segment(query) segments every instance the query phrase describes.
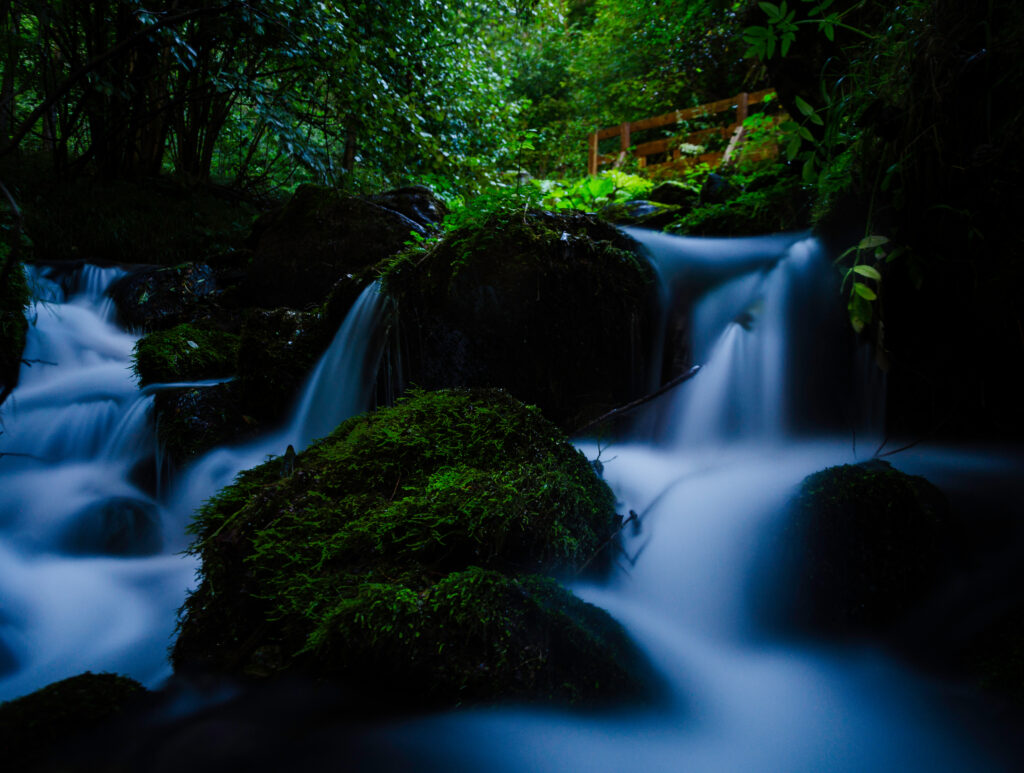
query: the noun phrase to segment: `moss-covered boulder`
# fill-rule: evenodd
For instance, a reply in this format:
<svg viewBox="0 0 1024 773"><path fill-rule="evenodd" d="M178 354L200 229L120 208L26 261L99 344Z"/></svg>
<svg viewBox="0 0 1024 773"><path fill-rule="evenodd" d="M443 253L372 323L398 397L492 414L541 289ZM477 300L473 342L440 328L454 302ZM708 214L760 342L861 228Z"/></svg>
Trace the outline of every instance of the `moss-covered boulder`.
<svg viewBox="0 0 1024 773"><path fill-rule="evenodd" d="M796 560L795 590L799 600L796 612L798 621L822 631L838 633L888 633L908 618L952 573L960 557L957 547L964 542L962 529L943 493L922 477L907 475L878 460L869 463L832 467L805 478L793 503L790 522L784 538Z"/></svg>
<svg viewBox="0 0 1024 773"><path fill-rule="evenodd" d="M384 289L397 301L403 367L407 381L429 389L456 386L505 388L525 401L539 406L547 417L569 430L647 391L647 349L653 317L655 285L649 265L637 256L635 243L608 224L583 213L554 213L516 209L459 227L434 244L404 253L384 274Z"/></svg>
<svg viewBox="0 0 1024 773"><path fill-rule="evenodd" d="M351 419L297 457L288 454L247 472L203 507L192 525L194 553L202 559L201 582L183 608L173 659L177 667L199 666L248 675L300 672L339 681L356 689L369 701L384 700L393 708L513 698L589 699L619 696L635 690L635 654L621 629L607 616L536 573L579 570L609 542L616 520L612 494L586 461L540 413L498 390L417 392L392 407Z"/></svg>
<svg viewBox="0 0 1024 773"><path fill-rule="evenodd" d="M302 185L281 209L263 216L254 224L252 241L254 252L248 279L248 292L255 303L268 308L279 307L303 308L308 305L322 303L337 280L371 266L401 250L413 232L424 234L425 228L394 209L333 189L311 185Z"/></svg>
<svg viewBox="0 0 1024 773"><path fill-rule="evenodd" d="M136 343L133 354L133 367L141 385L221 378L235 373L239 339L235 334L214 329L205 329L186 322L168 330L149 333Z"/></svg>
<svg viewBox="0 0 1024 773"><path fill-rule="evenodd" d="M692 186L678 181L668 180L657 185L646 197L649 201L676 206L681 210L679 214L684 215L698 203L699 191Z"/></svg>
<svg viewBox="0 0 1024 773"><path fill-rule="evenodd" d="M4 766L11 770L36 769L33 765L47 758L56 746L62 745L123 713L129 705L146 693L145 688L135 680L114 674L86 672L80 675L59 681L21 698L0 704L0 747L3 751Z"/></svg>
<svg viewBox="0 0 1024 773"><path fill-rule="evenodd" d="M246 315L242 326L238 356L238 395L243 412L262 421L273 421L282 417L290 406L294 396L333 337L336 328L332 328L321 314L314 312L303 312L285 308L271 310L252 309Z"/></svg>
<svg viewBox="0 0 1024 773"><path fill-rule="evenodd" d="M9 265L6 256L0 263L0 404L17 384L28 327L25 315L25 308L30 300L29 291L21 263L13 260ZM0 245L0 251L5 251L6 245Z"/></svg>

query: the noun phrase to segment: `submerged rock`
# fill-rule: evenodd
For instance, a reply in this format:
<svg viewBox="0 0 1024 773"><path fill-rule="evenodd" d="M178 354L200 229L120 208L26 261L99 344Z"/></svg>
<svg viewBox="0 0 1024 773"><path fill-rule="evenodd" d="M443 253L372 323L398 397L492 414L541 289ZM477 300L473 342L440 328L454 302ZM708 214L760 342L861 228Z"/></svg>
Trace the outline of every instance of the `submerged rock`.
<svg viewBox="0 0 1024 773"><path fill-rule="evenodd" d="M335 282L349 274L354 274L400 251L410 238L410 232L426 234L424 227L395 209L333 189L303 184L281 209L263 216L253 226L253 258L248 277L248 291L255 303L270 308L282 306L296 308L322 303Z"/></svg>
<svg viewBox="0 0 1024 773"><path fill-rule="evenodd" d="M113 497L98 501L77 516L74 524L65 535L62 541L65 551L78 554L98 554L131 556L152 555L158 553L163 545L163 534L158 510L153 502L127 497Z"/></svg>
<svg viewBox="0 0 1024 773"><path fill-rule="evenodd" d="M453 390L431 393L417 392L390 408L350 419L284 466L276 459L245 473L202 508L191 528L196 539L190 551L202 558L201 583L184 605L173 659L177 668L197 666L246 675L301 673L334 680L359 691L366 701L397 708L514 698L597 699L638 693L638 657L620 627L610 618L537 573L578 570L592 560L610 540L616 519L612 494L586 461L540 413L500 391Z"/></svg>
<svg viewBox="0 0 1024 773"><path fill-rule="evenodd" d="M606 411L646 393L648 386L648 344L653 323L655 286L650 266L638 256L635 242L591 215L519 210L452 230L439 242L404 253L384 273L384 288L397 302L403 368L406 381L429 389L456 386L504 388L527 402L538 405L549 419L566 428L574 428Z"/></svg>

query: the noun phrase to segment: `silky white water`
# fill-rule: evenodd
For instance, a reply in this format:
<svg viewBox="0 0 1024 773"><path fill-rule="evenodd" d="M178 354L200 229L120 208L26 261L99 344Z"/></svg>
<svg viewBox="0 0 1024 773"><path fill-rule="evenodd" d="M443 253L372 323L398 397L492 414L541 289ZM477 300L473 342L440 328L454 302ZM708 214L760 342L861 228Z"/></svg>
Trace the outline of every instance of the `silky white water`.
<svg viewBox="0 0 1024 773"><path fill-rule="evenodd" d="M633 433L617 443L586 441L579 445L592 459L599 456L622 511L639 513L639 529L627 528L612 577L601 585L576 585L578 594L610 611L629 631L659 676L662 697L652 705L594 714L518 707L454 712L361 728L362 769L473 771L980 771L1010 769L988 738L978 738L954 686L915 674L875 647L863 644L829 647L783 638L764 625L773 601L761 586L784 570L766 549L790 496L809 472L870 455L878 400L848 345L826 309L834 306L835 283L819 245L801 234L744 240L691 240L633 232L649 247L664 285L663 303L689 281L703 287L691 313L688 344L699 375L637 412ZM243 469L330 430L337 422L364 407L381 354L377 330L384 310L375 287L362 295L302 392L287 427L253 444L213 451L184 472L160 498L137 481L156 449L146 416L152 396L135 388L127 367L133 338L114 328L90 279L66 302L56 284L39 280L50 304L39 306L27 357L57 364L27 366L4 417L0 460L0 698L11 697L86 669L125 672L155 686L169 672L165 657L176 614L195 567L177 554L191 510ZM968 473L963 455L915 449L918 471Z"/></svg>
<svg viewBox="0 0 1024 773"><path fill-rule="evenodd" d="M120 672L155 687L172 673L167 658L178 610L194 580L195 561L179 553L187 544L184 529L195 507L232 480L237 473L293 446L300 449L347 417L366 408L372 382L363 375L375 371L380 352L373 335L380 322L384 301L373 284L362 293L298 398L293 417L282 430L241 447L214 450L186 470L163 492L157 492L157 449L151 417L155 385L139 390L129 362L136 337L115 327L105 289L124 272L87 266L69 273L44 268L29 275L37 296L19 384L1 410L0 460L0 701L86 670Z"/></svg>

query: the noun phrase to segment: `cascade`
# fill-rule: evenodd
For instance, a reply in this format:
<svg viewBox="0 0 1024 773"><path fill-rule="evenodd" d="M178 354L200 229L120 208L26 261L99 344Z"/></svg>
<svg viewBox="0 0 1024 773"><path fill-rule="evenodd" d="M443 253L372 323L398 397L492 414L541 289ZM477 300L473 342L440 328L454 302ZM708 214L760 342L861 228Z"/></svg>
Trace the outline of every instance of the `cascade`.
<svg viewBox="0 0 1024 773"><path fill-rule="evenodd" d="M590 458L600 457L622 512L639 512L639 528L625 532L616 571L604 584L573 584L578 595L609 610L630 632L664 683L664 696L655 705L594 713L515 707L468 710L362 726L356 770L533 771L850 771L883 770L980 771L1004 769L999 750L974 736L963 716L950 708L948 688L914 673L880 650L865 644L830 645L788 640L759 624L752 607L771 601L752 593L765 543L800 480L813 471L869 455L874 445L850 440L876 429L879 384L862 377L856 347L844 341L834 278L820 244L803 233L737 240L688 239L630 229L648 251L662 283L666 310L686 295L689 357L703 368L694 378L639 409L625 438L611 447L586 440L578 445ZM110 325L99 285L111 278L60 283L44 271L34 278L41 296L26 358L35 360L4 410L5 430L0 471L0 700L86 669L125 672L155 686L168 672L165 653L173 622L195 567L178 555L192 509L243 470L292 445L299 449L369 403L370 381L382 357L383 300L375 286L365 290L309 378L285 427L253 443L210 451L160 495L136 483L134 471L156 453L147 422L152 390L136 390L126 369L134 338ZM919 452L917 471L970 471L964 455ZM129 547L110 555L114 536Z"/></svg>
<svg viewBox="0 0 1024 773"><path fill-rule="evenodd" d="M374 333L382 318L383 300L375 283L364 290L300 394L291 420L283 429L242 447L215 449L197 462L165 493L151 483L160 464L151 419L154 392L177 385L152 385L140 391L132 375L130 357L137 336L117 329L106 290L124 271L85 265L70 270L30 269L29 277L36 299L19 384L3 408L3 432L0 436L0 684L1 701L86 670L123 672L153 686L171 674L166 655L176 616L196 569L193 561L178 554L187 544L183 530L193 509L244 470L293 444L300 449L347 417L367 407L372 383L363 374L375 372L382 345Z"/></svg>

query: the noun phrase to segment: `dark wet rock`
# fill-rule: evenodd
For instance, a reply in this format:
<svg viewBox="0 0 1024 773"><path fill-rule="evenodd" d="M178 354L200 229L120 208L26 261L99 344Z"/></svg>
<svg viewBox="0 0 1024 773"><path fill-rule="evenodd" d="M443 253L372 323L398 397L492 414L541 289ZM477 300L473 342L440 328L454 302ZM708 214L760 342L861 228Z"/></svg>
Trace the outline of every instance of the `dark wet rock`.
<svg viewBox="0 0 1024 773"><path fill-rule="evenodd" d="M674 221L681 212L677 206L642 200L629 200L631 201L610 203L601 209L600 213L601 217L610 222L619 225L628 225L660 230Z"/></svg>
<svg viewBox="0 0 1024 773"><path fill-rule="evenodd" d="M0 277L0 404L17 384L28 328L28 323L25 316L25 308L29 301L29 291L21 263L14 260L8 267L4 262L0 262L2 273Z"/></svg>
<svg viewBox="0 0 1024 773"><path fill-rule="evenodd" d="M716 173L712 173L707 176L700 190L698 204L702 206L714 204L723 204L738 197L741 192L740 188L724 176Z"/></svg>
<svg viewBox="0 0 1024 773"><path fill-rule="evenodd" d="M158 510L152 502L128 497L112 497L96 503L76 517L75 522L63 539L64 548L71 553L130 556L153 555L161 550L163 543L162 529Z"/></svg>
<svg viewBox="0 0 1024 773"><path fill-rule="evenodd" d="M0 704L0 749L4 749L4 765L9 770L38 770L43 762L47 761L55 747L63 745L122 714L147 692L136 680L114 674L86 672L80 675L56 682L21 698ZM58 765L46 770L67 770L64 766Z"/></svg>
<svg viewBox="0 0 1024 773"><path fill-rule="evenodd" d="M425 227L395 210L341 191L312 185L302 185L282 208L259 218L253 229L253 257L248 279L248 291L254 303L268 308L281 307L301 308L323 302L333 285L340 279L373 265L403 249L412 231L424 235Z"/></svg>
<svg viewBox="0 0 1024 773"><path fill-rule="evenodd" d="M834 633L891 633L904 622L955 572L962 558L959 547L964 543L964 525L955 517L944 494L924 478L904 474L882 460L828 468L805 479L794 501L784 541L794 547L796 566L793 584L799 598L796 619L816 630Z"/></svg>
<svg viewBox="0 0 1024 773"><path fill-rule="evenodd" d="M409 186L368 197L370 201L397 212L426 228L430 228L439 224L448 212L447 206L425 186Z"/></svg>
<svg viewBox="0 0 1024 773"><path fill-rule="evenodd" d="M604 612L583 602L541 573L608 566L606 546L615 525L614 497L583 456L540 413L498 390L417 392L390 408L347 420L332 434L296 456L286 470L278 458L247 472L203 507L193 525L193 552L202 558L201 582L184 607L173 659L177 668L200 667L254 677L299 673L330 680L355 691L363 705L388 711L515 698L586 702L639 694L640 659L620 627Z"/></svg>
<svg viewBox="0 0 1024 773"><path fill-rule="evenodd" d="M283 416L321 354L329 344L336 330L329 328L322 316L316 313L281 308L272 310L250 310L243 324L238 353L238 374L237 391L243 412L261 420L274 420Z"/></svg>
<svg viewBox="0 0 1024 773"><path fill-rule="evenodd" d="M397 301L402 365L406 381L427 388L458 386L506 388L522 400L538 405L548 417L568 430L647 392L649 365L646 360L653 319L655 285L650 267L638 254L636 243L594 216L533 211L495 215L487 221L450 231L438 244L408 252L394 262L384 275L385 290Z"/></svg>
<svg viewBox="0 0 1024 773"><path fill-rule="evenodd" d="M177 464L183 464L218 446L242 441L253 437L260 428L259 422L242 411L236 383L224 383L211 386L164 390L159 391L155 398L155 413L158 438L168 456Z"/></svg>
<svg viewBox="0 0 1024 773"><path fill-rule="evenodd" d="M219 293L219 287L214 270L207 264L187 263L167 268L145 268L130 273L113 284L108 292L115 304L121 324L129 328L149 331L166 329L181 323L192 321L209 311Z"/></svg>
<svg viewBox="0 0 1024 773"><path fill-rule="evenodd" d="M647 196L649 201L676 206L680 208L682 214L696 206L699 198L699 193L690 187L674 181L666 181L656 186Z"/></svg>

